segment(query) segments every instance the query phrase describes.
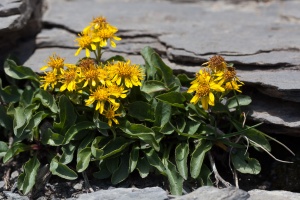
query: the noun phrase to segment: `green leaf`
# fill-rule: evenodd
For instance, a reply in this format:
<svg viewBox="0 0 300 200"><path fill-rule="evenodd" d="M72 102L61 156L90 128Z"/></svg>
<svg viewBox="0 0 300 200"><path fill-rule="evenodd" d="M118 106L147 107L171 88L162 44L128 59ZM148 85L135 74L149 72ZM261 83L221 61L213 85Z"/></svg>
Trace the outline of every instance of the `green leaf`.
<svg viewBox="0 0 300 200"><path fill-rule="evenodd" d="M149 148L147 149L144 150L144 151L146 155L148 161L150 165L151 165L157 169L161 174L165 174L166 173L165 170L166 170L161 160L158 155L154 150L155 149Z"/></svg>
<svg viewBox="0 0 300 200"><path fill-rule="evenodd" d="M96 129L96 127L94 123L90 121L83 121L81 122L80 122L76 124L75 124L68 129L65 135L65 137L63 141L63 144L68 144L76 135L77 134L81 131L84 130L91 130Z"/></svg>
<svg viewBox="0 0 300 200"><path fill-rule="evenodd" d="M151 166L150 165L145 157L140 158L142 157L139 158L139 159L136 167L142 179L143 178L144 178L148 176Z"/></svg>
<svg viewBox="0 0 300 200"><path fill-rule="evenodd" d="M40 112L36 112L29 121L26 127L26 129L31 130L35 128L36 127L38 127L41 122L47 115L44 111L38 111Z"/></svg>
<svg viewBox="0 0 300 200"><path fill-rule="evenodd" d="M178 196L182 195L183 183L184 179L182 177L178 172L176 169L176 167L173 163L168 160L167 161L165 168L166 166L166 172L170 186L170 190L172 195L178 195Z"/></svg>
<svg viewBox="0 0 300 200"><path fill-rule="evenodd" d="M67 97L63 95L63 96L60 97L59 104L59 114L60 122L58 123L55 122L54 124L54 128L59 130L60 133L64 135L65 131L71 127L76 122L77 116L74 110L73 104L71 102Z"/></svg>
<svg viewBox="0 0 300 200"><path fill-rule="evenodd" d="M142 49L141 53L144 59L148 65L152 68L157 68L161 70L165 84L168 86L170 86L174 81L174 77L172 69L164 63L160 57L153 49L149 47L146 47Z"/></svg>
<svg viewBox="0 0 300 200"><path fill-rule="evenodd" d="M174 133L175 129L175 127L169 122L167 123L160 129L160 133L164 134L165 135L169 135L173 133Z"/></svg>
<svg viewBox="0 0 300 200"><path fill-rule="evenodd" d="M49 93L48 92L41 89L40 89L38 93L36 93L34 97L33 102L35 101L39 101L43 104L42 105L48 108L54 113L58 113L58 106L57 106L55 98ZM59 105L62 106L64 105Z"/></svg>
<svg viewBox="0 0 300 200"><path fill-rule="evenodd" d="M43 144L47 144L53 146L59 146L63 144L64 136L60 135L61 134L56 133L52 130L49 128L48 127L47 133L43 133L42 135L42 139L41 140Z"/></svg>
<svg viewBox="0 0 300 200"><path fill-rule="evenodd" d="M203 162L206 152L210 150L212 146L211 142L203 140L200 140L198 144L195 149L191 155L190 169L191 177L195 179L199 176Z"/></svg>
<svg viewBox="0 0 300 200"><path fill-rule="evenodd" d="M227 105L229 109L237 107L238 105L241 106L246 106L250 104L252 100L251 101L251 97L244 95L238 95L228 99L226 103L226 105ZM238 104L237 102L238 100Z"/></svg>
<svg viewBox="0 0 300 200"><path fill-rule="evenodd" d="M124 132L130 136L137 138L152 146L156 151L159 151L160 148L158 143L155 138L155 134L153 130L141 124L127 124L126 128L122 127L121 128Z"/></svg>
<svg viewBox="0 0 300 200"><path fill-rule="evenodd" d="M117 184L121 182L127 178L130 172L129 171L129 155L126 153L120 157L120 164L118 168L114 172L112 175L111 180L112 184Z"/></svg>
<svg viewBox="0 0 300 200"><path fill-rule="evenodd" d="M126 59L122 56L118 55L114 55L116 56L113 56L108 59L104 62L104 64L118 61L126 62Z"/></svg>
<svg viewBox="0 0 300 200"><path fill-rule="evenodd" d="M5 157L5 155L8 150L8 146L5 142L1 141L0 142L0 157L1 159L4 155Z"/></svg>
<svg viewBox="0 0 300 200"><path fill-rule="evenodd" d="M106 162L105 161L101 162L100 167L99 165L100 171L93 173L93 176L98 179L105 179L111 176L112 173L110 172L106 166Z"/></svg>
<svg viewBox="0 0 300 200"><path fill-rule="evenodd" d="M76 150L76 146L72 143L70 143L68 144L63 146L62 149L63 153L59 160L60 163L65 164L70 164L68 163L72 162L75 150Z"/></svg>
<svg viewBox="0 0 300 200"><path fill-rule="evenodd" d="M186 100L184 96L179 92L172 91L172 92L165 93L160 95L156 96L156 100L157 99L160 101L164 102L173 106L181 108L185 108L184 104L183 104L185 101Z"/></svg>
<svg viewBox="0 0 300 200"><path fill-rule="evenodd" d="M17 87L12 85L6 86L4 89L2 86L2 81L0 78L0 97L4 103L8 104L9 103L14 103L19 101L20 100L20 96L21 96L19 91Z"/></svg>
<svg viewBox="0 0 300 200"><path fill-rule="evenodd" d="M117 157L112 157L105 160L106 166L110 173L113 174L117 169L119 165L120 161L120 156L115 156Z"/></svg>
<svg viewBox="0 0 300 200"><path fill-rule="evenodd" d="M95 159L100 159L100 158L103 154L104 153L103 150L98 148L98 146L99 142L104 138L100 136L97 136L92 143L91 148L92 155L93 155Z"/></svg>
<svg viewBox="0 0 300 200"><path fill-rule="evenodd" d="M129 166L130 172L133 172L137 165L139 156L139 147L137 145L133 145L131 149L130 155Z"/></svg>
<svg viewBox="0 0 300 200"><path fill-rule="evenodd" d="M187 161L189 153L189 144L187 143L182 143L178 144L175 150L175 157L176 165L180 175L186 180L187 180L188 176L188 170Z"/></svg>
<svg viewBox="0 0 300 200"><path fill-rule="evenodd" d="M91 148L89 147L87 147L83 149L77 154L77 160L76 171L79 172L83 172L88 166L90 161L91 153Z"/></svg>
<svg viewBox="0 0 300 200"><path fill-rule="evenodd" d="M204 164L202 164L201 171L199 177L201 184L201 186L213 186L213 183L211 179L210 180L210 176L212 173L208 167Z"/></svg>
<svg viewBox="0 0 300 200"><path fill-rule="evenodd" d="M35 92L32 88L25 88L20 98L20 103L25 107L31 104L32 102L33 97Z"/></svg>
<svg viewBox="0 0 300 200"><path fill-rule="evenodd" d="M128 114L133 117L141 121L149 121L153 122L154 120L154 112L150 104L149 104L145 102L140 101L136 101L130 104L129 103L128 110Z"/></svg>
<svg viewBox="0 0 300 200"><path fill-rule="evenodd" d="M31 149L29 145L26 145L22 143L14 143L12 147L7 151L3 159L3 163L5 163L11 159L13 157L17 155L22 152L27 151Z"/></svg>
<svg viewBox="0 0 300 200"><path fill-rule="evenodd" d="M40 164L39 160L35 156L25 163L23 167L24 173L21 174L18 179L18 186L19 190L22 190L24 194L25 195L29 193L33 187L36 181L37 172L39 168Z"/></svg>
<svg viewBox="0 0 300 200"><path fill-rule="evenodd" d="M109 157L118 153L120 153L129 145L134 141L129 141L129 140L122 137L118 137L110 141L109 142L103 149L103 155L99 158L101 159L105 159Z"/></svg>
<svg viewBox="0 0 300 200"><path fill-rule="evenodd" d="M39 78L37 74L30 68L22 66L18 66L13 60L7 59L4 64L4 70L7 75L15 79L21 80L24 79L29 79L39 84Z"/></svg>
<svg viewBox="0 0 300 200"><path fill-rule="evenodd" d="M13 128L13 119L9 116L7 114L6 108L2 105L0 105L0 125L6 129L8 130L12 130Z"/></svg>
<svg viewBox="0 0 300 200"><path fill-rule="evenodd" d="M58 161L57 157L54 157L51 161L50 166L50 170L53 175L56 175L62 178L69 180L74 180L78 178L77 174L66 165L59 162Z"/></svg>
<svg viewBox="0 0 300 200"><path fill-rule="evenodd" d="M237 151L234 155L232 152L231 157L231 158L233 165L235 168L237 170L242 173L255 174L259 174L261 170L261 167L259 161L253 158L249 158L249 154L244 152L243 150L239 150L241 151Z"/></svg>
<svg viewBox="0 0 300 200"><path fill-rule="evenodd" d="M156 92L164 91L168 89L163 82L155 80L148 80L150 81L145 81L142 86L141 89L141 91L146 93L148 94Z"/></svg>
<svg viewBox="0 0 300 200"><path fill-rule="evenodd" d="M155 109L155 121L154 126L157 126L162 127L170 121L171 116L172 112L172 108L171 105L168 104L160 101L158 101L156 106Z"/></svg>

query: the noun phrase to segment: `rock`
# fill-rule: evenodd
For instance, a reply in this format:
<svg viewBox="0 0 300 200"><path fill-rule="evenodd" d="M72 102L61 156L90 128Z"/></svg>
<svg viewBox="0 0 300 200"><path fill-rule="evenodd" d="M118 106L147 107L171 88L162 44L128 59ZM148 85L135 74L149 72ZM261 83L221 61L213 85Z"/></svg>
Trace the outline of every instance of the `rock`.
<svg viewBox="0 0 300 200"><path fill-rule="evenodd" d="M83 184L81 183L77 183L72 187L76 190L82 190L83 186Z"/></svg>
<svg viewBox="0 0 300 200"><path fill-rule="evenodd" d="M4 195L8 198L6 199L17 200L28 200L30 199L26 196L22 196L16 193L15 193L8 191L3 191Z"/></svg>
<svg viewBox="0 0 300 200"><path fill-rule="evenodd" d="M100 200L104 199L117 200L129 200L127 199L134 200L146 200L151 199L160 200L164 200L168 199L167 193L162 189L158 187L153 187L149 188L140 189L136 188L118 188L106 190L101 190L91 193L86 194L82 194L76 199L80 200L84 200L86 199L93 200ZM72 198L68 199L71 200Z"/></svg>
<svg viewBox="0 0 300 200"><path fill-rule="evenodd" d="M4 181L0 181L0 191L3 191L4 190L5 182Z"/></svg>
<svg viewBox="0 0 300 200"><path fill-rule="evenodd" d="M10 179L12 180L18 177L19 176L19 172L17 171L13 171L11 174Z"/></svg>
<svg viewBox="0 0 300 200"><path fill-rule="evenodd" d="M294 193L286 191L269 191L254 189L256 190L253 190L249 191L250 196L249 200L264 200L268 199L275 200L299 200L300 198L300 193Z"/></svg>
<svg viewBox="0 0 300 200"><path fill-rule="evenodd" d="M194 191L188 194L184 195L180 197L175 198L174 200L221 200L225 199L228 200L246 200L249 198L249 194L243 190L232 187L220 189L214 187L208 186L203 186L205 187L201 187Z"/></svg>
<svg viewBox="0 0 300 200"><path fill-rule="evenodd" d="M0 30L0 69L2 69L4 59L8 56L9 53L13 54L17 54L13 50L18 47L22 40L31 37L35 36L41 29L41 19L43 3L43 0L21 0L17 1L11 0L5 0L0 2L0 15L1 19Z"/></svg>

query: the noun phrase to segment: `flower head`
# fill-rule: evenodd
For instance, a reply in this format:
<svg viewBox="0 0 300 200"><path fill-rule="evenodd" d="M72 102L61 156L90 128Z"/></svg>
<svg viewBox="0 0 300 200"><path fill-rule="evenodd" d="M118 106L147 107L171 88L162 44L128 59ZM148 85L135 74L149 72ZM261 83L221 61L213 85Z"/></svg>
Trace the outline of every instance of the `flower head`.
<svg viewBox="0 0 300 200"><path fill-rule="evenodd" d="M76 91L78 88L77 84L81 81L80 78L80 72L76 65L69 65L67 70L62 71L61 78L62 86L60 88L60 92L65 91L67 89L69 91Z"/></svg>
<svg viewBox="0 0 300 200"><path fill-rule="evenodd" d="M104 111L104 115L108 120L108 125L111 126L112 126L112 122L116 123L114 124L119 124L118 119L117 121L116 117L121 115L122 114L117 114L115 113L118 108L119 107L111 106L110 105L109 109Z"/></svg>
<svg viewBox="0 0 300 200"><path fill-rule="evenodd" d="M40 70L45 70L50 67L54 72L55 73L59 72L63 69L65 64L64 63L64 59L59 56L55 54L51 55L53 56L49 56L49 58L47 62L47 65L43 66Z"/></svg>
<svg viewBox="0 0 300 200"><path fill-rule="evenodd" d="M205 78L199 78L198 80L193 82L191 86L188 90L187 92L190 93L196 92L190 102L194 104L196 104L200 101L201 101L202 107L206 110L208 110L208 105L214 106L215 99L214 92L223 92L226 90L217 83L214 82L213 78L205 74ZM201 71L199 72L200 76L202 74Z"/></svg>
<svg viewBox="0 0 300 200"><path fill-rule="evenodd" d="M41 77L41 81L42 85L40 87L44 89L44 90L48 90L47 89L50 85L52 90L53 89L54 89L56 84L58 83L58 78L57 74L53 71L49 71L51 72L45 72L45 75Z"/></svg>
<svg viewBox="0 0 300 200"><path fill-rule="evenodd" d="M88 106L96 102L96 105L95 110L99 110L99 113L102 114L104 110L105 104L107 102L108 102L114 106L117 107L119 107L119 103L116 103L114 98L112 98L109 89L104 86L98 86L94 92L93 90L91 94L89 97L85 102L86 102L86 106Z"/></svg>
<svg viewBox="0 0 300 200"><path fill-rule="evenodd" d="M86 57L90 57L90 51L92 51L96 50L97 47L96 46L94 43L94 39L91 35L87 35L83 34L82 35L78 35L80 36L74 40L78 43L78 45L79 47L75 54L75 56L79 55L80 51L83 49L87 50L86 51Z"/></svg>
<svg viewBox="0 0 300 200"><path fill-rule="evenodd" d="M126 84L124 85L128 88L132 88L134 86L141 86L141 81L142 81L144 76L145 76L142 69L138 66L140 65L132 65L130 64L130 60L126 61L128 62L118 62L108 67L109 71L109 73L111 76L112 77L111 82L116 83L117 85Z"/></svg>
<svg viewBox="0 0 300 200"><path fill-rule="evenodd" d="M204 65L205 65L213 71L215 72L222 71L226 68L227 65L224 58L222 56L216 55L212 57L211 57L209 61L203 64Z"/></svg>

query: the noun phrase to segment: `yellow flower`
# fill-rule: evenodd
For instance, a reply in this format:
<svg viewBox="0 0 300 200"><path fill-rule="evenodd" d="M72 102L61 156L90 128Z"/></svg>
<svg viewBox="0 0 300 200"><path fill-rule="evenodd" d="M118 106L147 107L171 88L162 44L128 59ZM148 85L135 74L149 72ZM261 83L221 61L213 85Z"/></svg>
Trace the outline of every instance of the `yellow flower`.
<svg viewBox="0 0 300 200"><path fill-rule="evenodd" d="M216 55L211 58L210 59L208 62L202 64L205 65L209 68L214 72L216 72L223 71L227 66L227 65L223 57L218 55Z"/></svg>
<svg viewBox="0 0 300 200"><path fill-rule="evenodd" d="M64 67L64 59L59 56L55 54L51 55L53 56L49 56L49 58L47 62L47 65L43 66L40 70L45 70L50 67L54 72L55 73L60 72Z"/></svg>
<svg viewBox="0 0 300 200"><path fill-rule="evenodd" d="M111 103L113 106L118 107L119 107L119 103L117 103L116 104L115 99L111 98L111 96L110 92L107 87L102 86L98 86L96 90L92 92L88 99L86 101L85 99L86 105L87 107L95 102L96 102L96 106L95 110L99 110L99 113L102 114L104 110L105 104L107 102Z"/></svg>
<svg viewBox="0 0 300 200"><path fill-rule="evenodd" d="M236 90L236 91L241 93L242 91L241 92L240 88L243 84L243 82L242 82L238 80L239 81L235 80L233 80L231 81L226 83L224 87L226 91L235 90Z"/></svg>
<svg viewBox="0 0 300 200"><path fill-rule="evenodd" d="M112 120L115 124L119 124L118 119L117 121L116 117L122 115L120 114L116 114L115 112L118 108L119 107L111 106L110 107L107 111L105 109L104 115L108 120L108 125L111 126L112 126Z"/></svg>
<svg viewBox="0 0 300 200"><path fill-rule="evenodd" d="M131 88L134 86L140 86L142 85L141 82L142 81L144 76L145 76L142 70L139 66L140 65L132 65L130 64L130 60L126 61L128 62L118 62L114 64L110 67L108 68L109 70L109 74L111 75L112 79L111 81L114 83L114 81L117 85L121 85L123 82L127 88Z"/></svg>
<svg viewBox="0 0 300 200"><path fill-rule="evenodd" d="M80 72L76 66L74 65L69 65L67 70L62 71L61 80L61 81L63 84L60 88L60 92L61 92L67 89L69 91L76 91L77 89L77 83L81 82L80 81Z"/></svg>
<svg viewBox="0 0 300 200"><path fill-rule="evenodd" d="M123 86L120 86L113 84L108 86L108 90L110 91L111 95L115 96L117 98L126 98L128 90L125 90Z"/></svg>
<svg viewBox="0 0 300 200"><path fill-rule="evenodd" d="M83 86L84 87L86 87L88 85L95 87L98 82L99 82L99 77L98 79L99 73L98 69L94 66L93 65L88 68L85 68L82 72L82 77L81 75L82 80L85 80L85 82Z"/></svg>
<svg viewBox="0 0 300 200"><path fill-rule="evenodd" d="M208 105L214 106L215 98L213 91L222 92L223 92L226 90L219 85L220 84L215 83L213 79L211 77L207 76L207 77L202 79L201 81L197 81L193 83L189 89L187 91L188 93L192 93L195 92L194 96L193 97L190 102L194 104L197 104L200 99L203 109L208 110Z"/></svg>
<svg viewBox="0 0 300 200"><path fill-rule="evenodd" d="M87 50L86 51L86 57L90 57L90 51L92 51L96 50L96 45L93 43L95 42L94 38L90 35L86 35L82 34L84 35L79 35L79 37L74 40L78 43L78 45L79 47L75 54L75 56L79 55L80 51L83 49Z"/></svg>
<svg viewBox="0 0 300 200"><path fill-rule="evenodd" d="M47 89L50 85L52 90L53 89L54 89L56 84L58 83L58 79L57 74L53 71L49 71L51 72L45 72L45 75L40 78L42 78L41 83L43 83L40 87L44 89L44 90L48 90Z"/></svg>
<svg viewBox="0 0 300 200"><path fill-rule="evenodd" d="M116 42L115 44L114 40L118 41L122 39L121 38L116 36L115 37L115 32L110 30L111 29L102 29L98 30L95 34L96 36L95 40L100 42L100 47L103 47L107 46L107 42L109 39L111 47L115 48L116 46Z"/></svg>

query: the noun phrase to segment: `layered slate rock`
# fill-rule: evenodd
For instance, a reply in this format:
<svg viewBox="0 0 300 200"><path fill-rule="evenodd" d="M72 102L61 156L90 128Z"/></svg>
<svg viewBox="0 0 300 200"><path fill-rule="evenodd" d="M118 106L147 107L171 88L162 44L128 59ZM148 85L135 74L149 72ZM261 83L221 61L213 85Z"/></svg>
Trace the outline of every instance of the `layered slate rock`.
<svg viewBox="0 0 300 200"><path fill-rule="evenodd" d="M2 67L4 59L10 54L14 55L18 55L22 54L23 61L30 56L29 51L31 54L34 50L34 44L27 41L23 44L20 44L25 40L36 35L41 29L41 20L42 12L43 0L2 0L0 3L0 21L1 19L0 28L0 71ZM21 50L28 52L26 54L19 51L18 52L18 48L22 48L25 46L26 48Z"/></svg>
<svg viewBox="0 0 300 200"><path fill-rule="evenodd" d="M107 58L111 55L119 54L129 59L134 63L143 64L143 60L140 55L141 49L146 46L151 46L162 56L164 61L178 73L186 73L192 77L200 68L201 64L216 54L221 55L229 62L234 63L240 77L251 90L245 89L245 93L251 96L253 101L248 113L248 117L258 122L262 121L266 130L271 133L289 134L299 136L300 132L300 114L299 110L300 90L300 42L299 38L300 32L300 15L298 11L300 1L279 1L275 0L267 1L191 1L187 3L183 1L146 0L142 1L134 0L106 0L102 1L94 0L83 2L79 0L50 0L48 4L48 10L44 13L43 22L45 26L41 33L37 35L36 42L37 46L35 52L24 64L38 71L44 64L45 59L54 52L66 58L66 62L74 62L78 59L74 55L76 49L74 41L77 35L87 24L92 18L102 15L106 17L109 22L119 28L118 36L124 39L118 42L115 49L106 49L103 57ZM60 12L63 7L65 12Z"/></svg>

